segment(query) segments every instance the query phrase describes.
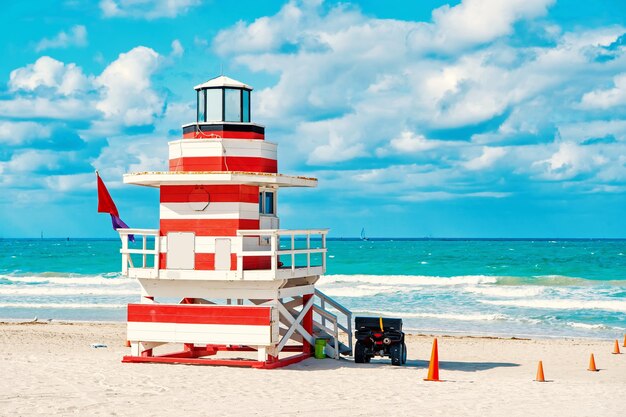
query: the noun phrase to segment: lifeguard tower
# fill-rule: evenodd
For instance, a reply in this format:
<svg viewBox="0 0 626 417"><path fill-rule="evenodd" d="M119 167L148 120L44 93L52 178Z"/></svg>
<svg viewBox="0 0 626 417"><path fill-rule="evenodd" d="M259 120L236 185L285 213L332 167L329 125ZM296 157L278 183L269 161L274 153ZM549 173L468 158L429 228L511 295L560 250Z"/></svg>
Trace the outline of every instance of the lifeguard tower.
<svg viewBox="0 0 626 417"><path fill-rule="evenodd" d="M265 127L251 122L250 108L252 87L223 75L195 87L197 94L197 122L184 125L181 139L169 143L169 170L164 172L143 172L124 175L124 183L160 188L160 229L120 229L123 274L138 281L141 287L140 303L128 305L128 339L131 345L131 354L124 357L123 362L152 362L205 364L273 368L287 365L310 357L316 338L327 338L326 353L335 359L352 352L351 312L315 288L315 284L326 269L326 229L300 230L279 230L278 195L280 189L290 187L316 187L317 179L279 174L277 168L277 145L265 140ZM341 332L348 334L346 344L339 342ZM128 234L135 235L137 245L129 244ZM174 352L169 344L183 345Z"/></svg>

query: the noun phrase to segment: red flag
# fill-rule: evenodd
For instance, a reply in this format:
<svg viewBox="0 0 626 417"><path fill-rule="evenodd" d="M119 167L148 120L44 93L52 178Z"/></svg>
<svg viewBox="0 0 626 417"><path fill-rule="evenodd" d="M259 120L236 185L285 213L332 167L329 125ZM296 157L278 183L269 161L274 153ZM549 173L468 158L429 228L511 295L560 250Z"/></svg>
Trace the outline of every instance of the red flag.
<svg viewBox="0 0 626 417"><path fill-rule="evenodd" d="M117 217L119 217L118 211L105 185L97 173L96 172L97 178L98 202L98 212L104 213L108 213Z"/></svg>

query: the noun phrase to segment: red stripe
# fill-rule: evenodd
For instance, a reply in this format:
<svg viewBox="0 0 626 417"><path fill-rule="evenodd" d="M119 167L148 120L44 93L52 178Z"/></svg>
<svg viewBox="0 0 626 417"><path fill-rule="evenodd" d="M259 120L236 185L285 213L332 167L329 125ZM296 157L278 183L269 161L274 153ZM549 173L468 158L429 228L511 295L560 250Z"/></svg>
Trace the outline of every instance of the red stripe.
<svg viewBox="0 0 626 417"><path fill-rule="evenodd" d="M267 270L271 268L271 257L258 257L243 257L243 270Z"/></svg>
<svg viewBox="0 0 626 417"><path fill-rule="evenodd" d="M267 270L271 268L271 257L243 257L243 270ZM195 253L195 270L215 270L215 253ZM159 259L160 263L160 269L166 269L166 253L160 253ZM233 252L231 255L231 266L230 270L237 270L237 255Z"/></svg>
<svg viewBox="0 0 626 417"><path fill-rule="evenodd" d="M195 232L196 236L236 236L237 230L246 229L259 230L259 220L241 219L207 219L201 220L179 219L160 219L160 236L164 236L171 232Z"/></svg>
<svg viewBox="0 0 626 417"><path fill-rule="evenodd" d="M250 132L224 131L208 131L206 132L189 132L183 134L183 138L188 139L207 139L219 137L220 138L231 139L257 139L264 140L264 133Z"/></svg>
<svg viewBox="0 0 626 417"><path fill-rule="evenodd" d="M195 270L215 270L215 253L195 253ZM237 270L237 256L235 253L231 253L230 257L231 259L231 265L230 270ZM245 267L245 261L244 264Z"/></svg>
<svg viewBox="0 0 626 417"><path fill-rule="evenodd" d="M186 186L181 185L175 185L171 186L160 186L160 203L170 203L189 202L191 193L200 188L204 189L209 195L209 202L231 202L254 203L258 203L259 199L259 187L255 186L239 185Z"/></svg>
<svg viewBox="0 0 626 417"><path fill-rule="evenodd" d="M254 172L277 173L277 160L265 158L253 157L226 157L219 156L215 157L188 157L169 159L169 167L170 171L239 171Z"/></svg>
<svg viewBox="0 0 626 417"><path fill-rule="evenodd" d="M178 323L179 324L211 324L234 325L254 325L267 326L271 324L271 307L235 306L177 305L142 304L128 304L128 322Z"/></svg>

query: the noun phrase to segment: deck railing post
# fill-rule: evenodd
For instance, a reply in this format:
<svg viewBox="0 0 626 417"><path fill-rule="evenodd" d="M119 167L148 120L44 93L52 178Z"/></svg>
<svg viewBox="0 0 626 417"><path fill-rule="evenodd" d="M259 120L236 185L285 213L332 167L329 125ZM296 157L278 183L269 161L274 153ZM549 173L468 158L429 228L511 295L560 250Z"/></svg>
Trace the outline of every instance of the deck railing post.
<svg viewBox="0 0 626 417"><path fill-rule="evenodd" d="M241 235L240 237L239 235L239 250L237 256L237 271L238 277L239 279L243 279L243 270L244 248L244 241L245 235Z"/></svg>
<svg viewBox="0 0 626 417"><path fill-rule="evenodd" d="M324 231L321 233L322 237L322 249L324 250L322 253L322 269L324 273L326 270L326 250L325 252L326 246L326 232Z"/></svg>
<svg viewBox="0 0 626 417"><path fill-rule="evenodd" d="M295 271L295 235L293 232L291 235L291 265L292 273L296 272Z"/></svg>
<svg viewBox="0 0 626 417"><path fill-rule="evenodd" d="M142 248L143 252L142 257L142 268L146 268L147 260L147 252L146 254L147 246L147 234L143 234L142 239L143 246Z"/></svg>
<svg viewBox="0 0 626 417"><path fill-rule="evenodd" d="M278 256L277 252L278 242L278 231L274 230L270 236L270 241L271 263L271 270L275 273L278 263Z"/></svg>
<svg viewBox="0 0 626 417"><path fill-rule="evenodd" d="M129 254L127 253L128 249L128 239L127 235L120 233L120 237L122 242L122 247L121 251L122 255L122 274L124 275L128 275L128 258Z"/></svg>
<svg viewBox="0 0 626 417"><path fill-rule="evenodd" d="M157 274L154 276L158 276L159 269L160 245L160 233L158 229L154 235L155 242L154 243L154 262L153 266L155 274Z"/></svg>
<svg viewBox="0 0 626 417"><path fill-rule="evenodd" d="M306 238L307 242L307 247L306 247L308 252L307 253L307 272L310 273L309 269L310 269L311 264L310 241L310 232L307 232Z"/></svg>

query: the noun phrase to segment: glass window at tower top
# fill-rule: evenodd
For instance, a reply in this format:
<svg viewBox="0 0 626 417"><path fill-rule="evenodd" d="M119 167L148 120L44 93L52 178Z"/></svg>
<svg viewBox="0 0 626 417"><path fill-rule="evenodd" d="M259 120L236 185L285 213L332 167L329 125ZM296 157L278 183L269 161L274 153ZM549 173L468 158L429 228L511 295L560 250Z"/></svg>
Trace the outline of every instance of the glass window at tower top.
<svg viewBox="0 0 626 417"><path fill-rule="evenodd" d="M239 122L241 121L241 90L237 89L226 88L224 91L224 96L225 114L224 121Z"/></svg>
<svg viewBox="0 0 626 417"><path fill-rule="evenodd" d="M206 89L206 121L222 121L222 89Z"/></svg>
<svg viewBox="0 0 626 417"><path fill-rule="evenodd" d="M199 90L197 93L197 104L198 102L197 109L198 113L197 116L197 120L198 122L202 122L206 121L206 110L205 91L207 90Z"/></svg>
<svg viewBox="0 0 626 417"><path fill-rule="evenodd" d="M242 90L242 109L243 113L242 122L250 123L250 91L246 90Z"/></svg>

